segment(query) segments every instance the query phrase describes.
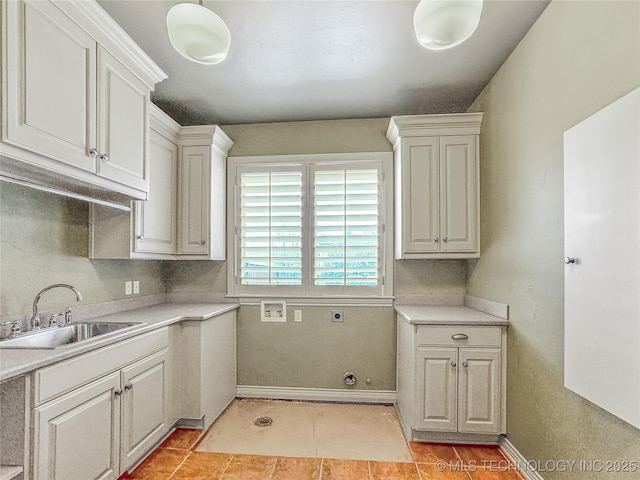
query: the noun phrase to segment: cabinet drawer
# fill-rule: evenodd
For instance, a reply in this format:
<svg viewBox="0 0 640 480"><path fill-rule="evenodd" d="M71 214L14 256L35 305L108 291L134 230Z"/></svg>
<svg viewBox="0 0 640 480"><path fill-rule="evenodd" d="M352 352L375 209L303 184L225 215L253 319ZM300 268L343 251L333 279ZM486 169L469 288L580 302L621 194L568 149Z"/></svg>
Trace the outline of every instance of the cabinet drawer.
<svg viewBox="0 0 640 480"><path fill-rule="evenodd" d="M418 326L416 338L417 345L460 346L490 346L501 347L501 327L497 326L438 326Z"/></svg>
<svg viewBox="0 0 640 480"><path fill-rule="evenodd" d="M36 371L34 380L35 388L35 405L39 405L64 393L105 375L137 360L168 346L168 328L163 328L158 330L129 339L70 359Z"/></svg>

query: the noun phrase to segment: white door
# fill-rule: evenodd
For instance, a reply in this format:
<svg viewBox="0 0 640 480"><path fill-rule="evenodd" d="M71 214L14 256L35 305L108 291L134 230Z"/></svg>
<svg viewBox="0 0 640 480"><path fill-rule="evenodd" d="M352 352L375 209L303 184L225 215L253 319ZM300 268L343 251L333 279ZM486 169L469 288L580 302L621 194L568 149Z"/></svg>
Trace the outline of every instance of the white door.
<svg viewBox="0 0 640 480"><path fill-rule="evenodd" d="M441 348L419 347L417 351L416 380L416 416L414 424L416 429L453 432L457 431L457 348Z"/></svg>
<svg viewBox="0 0 640 480"><path fill-rule="evenodd" d="M35 440L34 459L34 480L108 480L117 479L119 475L120 401L116 394L120 385L120 373L116 372L34 409Z"/></svg>
<svg viewBox="0 0 640 480"><path fill-rule="evenodd" d="M138 201L135 205L136 230L135 247L134 251L139 252L174 254L176 250L176 203L178 152L177 146L155 131L151 130L150 137L150 151L149 166L150 192L146 201Z"/></svg>
<svg viewBox="0 0 640 480"><path fill-rule="evenodd" d="M100 156L97 161L97 169L98 175L145 192L149 192L148 164L149 98L149 89L145 84L104 49L98 48L98 148Z"/></svg>
<svg viewBox="0 0 640 480"><path fill-rule="evenodd" d="M440 232L441 240L440 251L451 253L475 252L477 248L476 229L476 146L477 136L448 136L440 137Z"/></svg>
<svg viewBox="0 0 640 480"><path fill-rule="evenodd" d="M480 348L460 348L459 353L458 424L458 431L465 433L477 433L500 434L501 374L501 368L500 363L501 353L500 349Z"/></svg>
<svg viewBox="0 0 640 480"><path fill-rule="evenodd" d="M179 165L180 192L179 239L178 253L185 254L207 255L209 250L210 202L211 146L184 146L182 150Z"/></svg>
<svg viewBox="0 0 640 480"><path fill-rule="evenodd" d="M6 46L3 51L7 54L6 65L7 91L7 121L2 140L85 170L95 172L95 160L88 151L96 147L96 42L53 4L48 2L7 1L6 5L7 19Z"/></svg>
<svg viewBox="0 0 640 480"><path fill-rule="evenodd" d="M125 470L144 455L164 434L168 430L166 400L167 396L166 371L167 349L122 369L122 383L123 387L122 402L121 470Z"/></svg>
<svg viewBox="0 0 640 480"><path fill-rule="evenodd" d="M402 210L401 214L402 224L402 254L436 253L439 249L438 213L439 209L438 200L439 150L437 137L409 137L402 139L401 147L401 172Z"/></svg>
<svg viewBox="0 0 640 480"><path fill-rule="evenodd" d="M568 130L564 133L565 245L565 255L570 258L565 266L565 386L580 395L640 429L640 88L632 92Z"/></svg>

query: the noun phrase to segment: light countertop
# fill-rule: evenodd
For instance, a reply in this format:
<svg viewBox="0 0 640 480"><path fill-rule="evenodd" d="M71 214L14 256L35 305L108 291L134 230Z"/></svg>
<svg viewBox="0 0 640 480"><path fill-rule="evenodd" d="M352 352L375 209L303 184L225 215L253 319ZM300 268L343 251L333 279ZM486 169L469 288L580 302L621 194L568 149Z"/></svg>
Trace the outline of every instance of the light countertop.
<svg viewBox="0 0 640 480"><path fill-rule="evenodd" d="M90 321L111 322L143 322L138 326L119 333L114 333L55 349L0 349L0 382L32 371L39 368L118 342L122 340L166 326L183 321L203 321L238 308L238 304L179 303L178 303L163 303L93 318Z"/></svg>
<svg viewBox="0 0 640 480"><path fill-rule="evenodd" d="M495 316L464 306L436 306L414 305L395 305L394 308L398 315L409 323L419 325L481 325L509 325L508 320Z"/></svg>

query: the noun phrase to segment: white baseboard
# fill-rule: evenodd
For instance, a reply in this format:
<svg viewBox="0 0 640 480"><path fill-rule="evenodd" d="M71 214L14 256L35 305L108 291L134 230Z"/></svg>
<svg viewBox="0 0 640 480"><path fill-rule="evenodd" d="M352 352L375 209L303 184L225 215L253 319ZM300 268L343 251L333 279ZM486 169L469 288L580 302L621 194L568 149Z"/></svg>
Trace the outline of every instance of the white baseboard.
<svg viewBox="0 0 640 480"><path fill-rule="evenodd" d="M237 389L236 396L243 398L258 398L292 400L337 402L356 403L391 404L396 403L397 396L395 391L377 390L362 390L330 389L286 387L244 386L238 384Z"/></svg>
<svg viewBox="0 0 640 480"><path fill-rule="evenodd" d="M516 465L528 465L527 460L505 436L501 436L500 441L500 446L504 452ZM544 478L535 470L527 468L519 469L519 473L527 480L544 480Z"/></svg>

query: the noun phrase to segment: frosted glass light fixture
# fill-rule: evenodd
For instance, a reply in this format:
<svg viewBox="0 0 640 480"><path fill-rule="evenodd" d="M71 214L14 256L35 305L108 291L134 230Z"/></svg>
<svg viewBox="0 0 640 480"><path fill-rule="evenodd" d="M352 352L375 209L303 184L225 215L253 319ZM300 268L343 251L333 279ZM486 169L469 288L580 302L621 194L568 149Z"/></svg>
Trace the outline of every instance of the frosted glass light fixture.
<svg viewBox="0 0 640 480"><path fill-rule="evenodd" d="M414 29L419 43L426 48L434 50L441 50L454 47L460 44L470 37L476 29L479 23L483 6L483 0L421 0L414 13Z"/></svg>
<svg viewBox="0 0 640 480"><path fill-rule="evenodd" d="M230 43L230 32L224 21L215 13L202 5L202 0L200 0L200 4L190 3L179 3L169 9L166 16L167 29L169 38L174 48L187 59L202 64L216 64L221 62L226 58Z"/></svg>

